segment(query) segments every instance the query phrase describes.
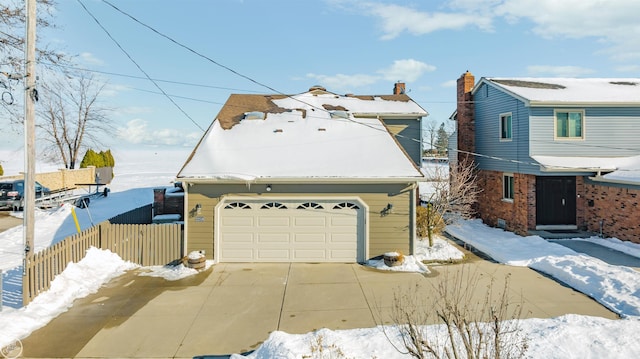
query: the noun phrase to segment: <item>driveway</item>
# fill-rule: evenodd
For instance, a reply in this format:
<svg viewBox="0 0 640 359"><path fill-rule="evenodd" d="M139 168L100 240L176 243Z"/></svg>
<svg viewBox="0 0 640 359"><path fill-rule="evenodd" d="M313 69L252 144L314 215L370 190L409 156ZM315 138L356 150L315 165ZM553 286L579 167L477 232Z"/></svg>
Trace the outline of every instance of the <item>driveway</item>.
<svg viewBox="0 0 640 359"><path fill-rule="evenodd" d="M380 272L357 264L305 264L295 263L273 264L219 264L195 276L177 281L139 276L137 271L130 272L110 282L96 293L75 302L73 307L23 341L25 358L77 357L94 358L118 357L139 358L191 358L195 356L246 352L255 349L275 330L291 333L306 333L320 328L347 329L375 326L381 322L388 323L394 294L410 290L418 283L427 308L431 307L434 285L457 273L476 273L479 279L477 288L484 288L493 278L500 289L505 277L510 277L509 297L517 300L524 295L524 317L550 318L569 313L616 318L614 314L584 295L561 285L528 268L505 266L480 259L469 254L474 258L466 264L432 267L432 274ZM477 296L484 296L484 291L478 290Z"/></svg>
<svg viewBox="0 0 640 359"><path fill-rule="evenodd" d="M6 230L14 227L23 223L23 220L19 218L14 217L10 215L11 212L7 210L0 209L0 233Z"/></svg>

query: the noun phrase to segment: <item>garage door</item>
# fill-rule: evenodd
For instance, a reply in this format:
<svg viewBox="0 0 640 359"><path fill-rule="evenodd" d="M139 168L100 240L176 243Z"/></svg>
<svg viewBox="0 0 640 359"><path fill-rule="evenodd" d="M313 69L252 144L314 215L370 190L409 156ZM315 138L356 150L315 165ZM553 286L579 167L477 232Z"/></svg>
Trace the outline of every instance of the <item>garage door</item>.
<svg viewBox="0 0 640 359"><path fill-rule="evenodd" d="M283 200L243 201L228 201L223 203L220 210L218 233L219 233L219 254L218 259L222 262L356 262L364 259L364 210L358 201L289 201Z"/></svg>

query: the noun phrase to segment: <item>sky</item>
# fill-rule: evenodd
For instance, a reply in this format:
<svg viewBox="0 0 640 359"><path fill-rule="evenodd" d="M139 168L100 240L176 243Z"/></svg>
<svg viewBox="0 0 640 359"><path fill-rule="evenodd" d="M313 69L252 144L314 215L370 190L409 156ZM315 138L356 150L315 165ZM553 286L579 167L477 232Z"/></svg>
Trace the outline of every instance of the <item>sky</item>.
<svg viewBox="0 0 640 359"><path fill-rule="evenodd" d="M486 77L640 77L640 26L635 15L640 13L640 2L632 0L581 0L452 0L427 1L263 0L172 1L159 0L59 0L52 18L58 29L45 29L37 34L41 43L75 56L76 67L90 70L99 79L107 83L101 102L110 112L115 128L114 134L102 139L105 147L193 147L232 93L299 94L318 84L337 94L390 94L396 81L405 82L408 94L430 114L425 121L445 122L450 131L454 126L448 119L455 108L455 80L468 69L478 78ZM21 147L24 140L13 131L1 131L0 147L11 150Z"/></svg>

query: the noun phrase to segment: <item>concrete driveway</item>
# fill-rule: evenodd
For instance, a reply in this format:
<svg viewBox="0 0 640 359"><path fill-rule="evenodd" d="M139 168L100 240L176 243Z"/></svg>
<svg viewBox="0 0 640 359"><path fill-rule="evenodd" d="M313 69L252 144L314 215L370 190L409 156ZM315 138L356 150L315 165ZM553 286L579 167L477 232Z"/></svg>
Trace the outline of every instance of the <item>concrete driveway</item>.
<svg viewBox="0 0 640 359"><path fill-rule="evenodd" d="M164 279L138 276L136 270L117 278L94 294L76 301L71 309L23 341L25 357L40 358L80 357L89 358L123 357L132 358L191 358L195 356L246 352L257 348L275 330L291 333L305 333L319 328L342 329L373 327L381 322L390 323L389 315L393 302L393 294L408 290L418 284L426 300L424 307L429 308L435 285L457 273L475 273L479 289L476 295L484 296L486 286L493 278L500 289L505 277L510 277L510 298L517 300L524 296L524 317L548 318L570 313L615 318L615 315L591 299L528 268L505 266L480 259L469 254L473 259L466 264L432 267L433 273L427 276L413 273L394 273L377 271L357 264L219 264L193 277L171 282Z"/></svg>

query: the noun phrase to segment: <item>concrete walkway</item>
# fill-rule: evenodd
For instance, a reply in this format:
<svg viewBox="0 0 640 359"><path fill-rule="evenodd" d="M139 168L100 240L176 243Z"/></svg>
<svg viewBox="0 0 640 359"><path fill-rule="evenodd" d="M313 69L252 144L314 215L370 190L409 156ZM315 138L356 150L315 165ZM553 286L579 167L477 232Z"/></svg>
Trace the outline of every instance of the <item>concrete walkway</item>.
<svg viewBox="0 0 640 359"><path fill-rule="evenodd" d="M413 273L381 272L355 264L220 264L193 277L171 282L160 278L143 277L134 271L117 278L94 294L76 301L73 307L23 341L25 358L113 358L191 358L195 356L238 353L254 350L275 330L291 333L306 333L320 328L341 329L373 327L382 322L389 323L394 294L409 292L417 286L424 301L423 308L430 308L435 298L434 286L457 275L472 276L460 283L477 283L475 296L484 297L488 283L495 279L495 289L502 289L505 276L510 278L509 298L518 302L523 295L525 317L549 318L569 313L616 318L614 314L584 295L561 285L528 268L501 265L475 258L466 264L432 267L433 273L427 276Z"/></svg>

